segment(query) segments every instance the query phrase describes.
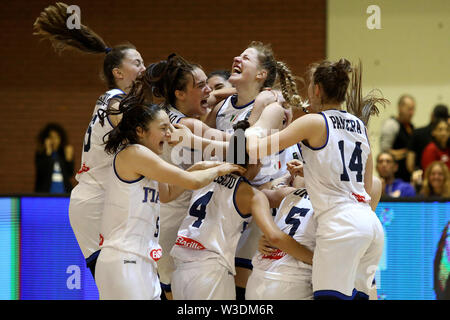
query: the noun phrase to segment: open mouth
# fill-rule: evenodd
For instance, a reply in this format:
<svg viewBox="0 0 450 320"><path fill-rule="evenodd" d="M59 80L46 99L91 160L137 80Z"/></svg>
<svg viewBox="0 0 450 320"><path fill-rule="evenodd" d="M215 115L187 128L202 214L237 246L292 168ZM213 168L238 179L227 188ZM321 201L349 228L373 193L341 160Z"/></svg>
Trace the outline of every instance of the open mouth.
<svg viewBox="0 0 450 320"><path fill-rule="evenodd" d="M233 65L232 72L234 74L241 74L242 72L241 68L239 66L235 65L234 67Z"/></svg>
<svg viewBox="0 0 450 320"><path fill-rule="evenodd" d="M200 101L200 103L203 108L207 108L209 107L208 100L209 96L205 98Z"/></svg>

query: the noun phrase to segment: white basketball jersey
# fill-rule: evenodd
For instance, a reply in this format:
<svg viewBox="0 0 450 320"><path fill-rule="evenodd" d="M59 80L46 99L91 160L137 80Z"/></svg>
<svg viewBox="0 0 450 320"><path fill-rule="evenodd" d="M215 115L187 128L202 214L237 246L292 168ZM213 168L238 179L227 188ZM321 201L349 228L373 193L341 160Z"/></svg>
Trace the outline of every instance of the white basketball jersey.
<svg viewBox="0 0 450 320"><path fill-rule="evenodd" d="M82 152L81 168L76 175L76 180L80 182L91 184L95 184L103 188L108 176L113 156L105 152L105 145L103 139L104 136L114 128L108 118L106 118L103 127L100 123L97 113L97 111L101 109L106 110L111 99L118 96L125 94L121 89L113 89L108 91L97 99L91 121L85 135Z"/></svg>
<svg viewBox="0 0 450 320"><path fill-rule="evenodd" d="M301 153L299 145L296 144L285 149L276 154L269 156L265 157L260 161L262 161L262 165L260 170L253 180L251 181L252 185L259 186L263 184L273 180L281 177L287 173L287 162L288 162L294 159L301 159Z"/></svg>
<svg viewBox="0 0 450 320"><path fill-rule="evenodd" d="M202 150L196 150L189 148L177 146L171 147L165 142L163 148L163 153L162 158L166 161L184 170L185 170L197 162L202 161ZM171 106L166 106L166 112L168 113L169 119L172 124L178 123L182 118L186 118L186 115L185 115L175 108Z"/></svg>
<svg viewBox="0 0 450 320"><path fill-rule="evenodd" d="M107 188L106 193L104 212L102 216L100 243L101 248L111 247L123 251L132 253L144 257L153 261L157 261L162 256L161 248L158 243L159 237L159 214L160 210L158 182L142 177L133 181L125 181L118 176L115 167L115 156L110 171L110 177ZM146 147L138 145L133 145L142 148Z"/></svg>
<svg viewBox="0 0 450 320"><path fill-rule="evenodd" d="M301 188L291 193L284 198L280 205L274 221L281 230L312 251L314 251L315 243L316 224L315 219L310 219L313 215L313 209L306 189ZM304 270L307 274L311 275L312 266L304 263L278 249L278 250L271 255L267 256L258 252L252 259L252 264L254 268L265 271L281 273L287 276L293 276L298 275L299 269Z"/></svg>
<svg viewBox="0 0 450 320"><path fill-rule="evenodd" d="M249 116L254 105L254 100L247 104L242 106L236 106L237 96L238 95L234 95L227 98L222 105L219 110L216 116L216 128L220 130L231 134L234 132L233 127L238 121L248 119Z"/></svg>
<svg viewBox="0 0 450 320"><path fill-rule="evenodd" d="M364 178L366 162L370 153L370 146L367 137L365 126L361 120L345 111L333 110L328 110L320 113L325 119L327 130L327 140L324 146L317 148L312 148L303 142L301 143L304 166L305 185L310 195L314 208L316 217L323 212L341 204L362 202L368 205L370 198L364 187Z"/></svg>
<svg viewBox="0 0 450 320"><path fill-rule="evenodd" d="M244 222L248 222L251 216L244 213L239 212L235 203L236 191L239 185L244 179L233 174L229 174L215 179L212 183L201 189L194 191L190 204L187 215L180 227L175 245L170 253L175 259L185 262L200 261L210 259L216 259L231 272L235 274L234 260L237 244L244 226Z"/></svg>

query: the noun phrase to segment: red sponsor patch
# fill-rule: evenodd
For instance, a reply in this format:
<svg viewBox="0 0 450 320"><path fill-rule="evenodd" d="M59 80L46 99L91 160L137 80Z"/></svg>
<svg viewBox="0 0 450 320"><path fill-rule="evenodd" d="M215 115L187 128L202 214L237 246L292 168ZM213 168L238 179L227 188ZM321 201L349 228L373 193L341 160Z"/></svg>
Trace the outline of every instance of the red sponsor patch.
<svg viewBox="0 0 450 320"><path fill-rule="evenodd" d="M104 238L102 234L99 234L99 246L103 246L102 245L104 241Z"/></svg>
<svg viewBox="0 0 450 320"><path fill-rule="evenodd" d="M262 258L265 259L269 259L276 260L280 259L286 255L287 254L279 249L278 249L271 254L269 255L263 255Z"/></svg>
<svg viewBox="0 0 450 320"><path fill-rule="evenodd" d="M357 194L352 192L352 194L356 199L359 202L366 202L366 200L364 196L362 195Z"/></svg>
<svg viewBox="0 0 450 320"><path fill-rule="evenodd" d="M196 250L204 250L205 248L203 245L195 240L185 237L178 235L175 243L176 245L189 248Z"/></svg>
<svg viewBox="0 0 450 320"><path fill-rule="evenodd" d="M80 173L86 172L90 170L91 169L84 164L86 163L83 163L81 168L80 169L77 173L78 174L82 174Z"/></svg>
<svg viewBox="0 0 450 320"><path fill-rule="evenodd" d="M158 261L162 256L162 249L160 248L158 249L154 249L150 252L149 256L155 261Z"/></svg>

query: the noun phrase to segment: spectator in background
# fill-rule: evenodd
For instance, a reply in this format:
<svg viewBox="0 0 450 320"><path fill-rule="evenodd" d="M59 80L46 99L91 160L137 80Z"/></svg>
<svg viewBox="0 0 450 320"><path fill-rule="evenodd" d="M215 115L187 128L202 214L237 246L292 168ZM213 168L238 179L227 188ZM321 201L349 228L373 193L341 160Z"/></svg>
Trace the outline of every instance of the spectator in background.
<svg viewBox="0 0 450 320"><path fill-rule="evenodd" d="M218 70L210 73L207 78L207 84L214 92L214 90L218 90L224 88L231 88L232 86L230 82L228 80L230 76L231 72L224 70Z"/></svg>
<svg viewBox="0 0 450 320"><path fill-rule="evenodd" d="M421 159L423 151L428 144L432 141L431 130L432 123L438 119L441 118L448 120L449 117L448 106L441 104L435 106L431 115L430 123L427 126L416 129L414 129L413 134L408 147L407 160L407 167L409 172L412 173L416 170L421 169Z"/></svg>
<svg viewBox="0 0 450 320"><path fill-rule="evenodd" d="M422 154L422 161L421 159L422 170L426 170L427 167L434 161L440 161L446 164L450 170L450 157L449 136L449 124L447 119L440 118L436 120L432 125L431 129L432 129L431 133L433 140L427 145Z"/></svg>
<svg viewBox="0 0 450 320"><path fill-rule="evenodd" d="M54 193L69 193L73 188L71 179L72 179L74 172L73 147L69 145L66 132L62 126L56 123L49 123L41 130L38 136L38 147L35 156L36 177L35 184L35 192Z"/></svg>
<svg viewBox="0 0 450 320"><path fill-rule="evenodd" d="M389 152L382 152L377 156L376 163L376 169L381 179L382 183L382 195L385 196L397 198L400 197L412 197L416 195L415 191L413 186L399 178L395 178L395 173L398 169L398 165L395 160L394 155Z"/></svg>
<svg viewBox="0 0 450 320"><path fill-rule="evenodd" d="M425 171L423 186L420 194L426 197L443 197L445 198L450 197L450 175L449 170L443 162L439 161L435 161L430 164Z"/></svg>
<svg viewBox="0 0 450 320"><path fill-rule="evenodd" d="M381 129L380 144L380 148L381 152L389 151L395 158L398 164L398 168L395 177L407 182L410 182L410 173L407 169L406 164L406 156L410 139L411 139L414 127L411 121L415 111L415 101L413 97L405 94L399 98L398 107L398 116L387 119L384 123Z"/></svg>

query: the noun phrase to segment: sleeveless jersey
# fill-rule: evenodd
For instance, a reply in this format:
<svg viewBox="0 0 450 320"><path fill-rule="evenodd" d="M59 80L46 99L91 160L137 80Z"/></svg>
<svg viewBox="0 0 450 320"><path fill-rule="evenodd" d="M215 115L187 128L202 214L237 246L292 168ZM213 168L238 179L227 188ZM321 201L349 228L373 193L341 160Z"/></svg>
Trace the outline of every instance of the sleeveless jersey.
<svg viewBox="0 0 450 320"><path fill-rule="evenodd" d="M106 110L111 99L118 96L125 94L121 89L113 89L108 91L97 99L91 121L85 135L82 153L81 167L75 177L77 181L91 184L95 184L103 188L109 174L109 170L113 157L105 152L103 138L106 134L114 128L108 118L106 118L103 127L100 123L97 112L100 109Z"/></svg>
<svg viewBox="0 0 450 320"><path fill-rule="evenodd" d="M229 174L224 176L218 177L209 185L201 189L194 191L190 204L187 215L180 227L175 245L172 249L171 254L175 259L185 262L200 261L211 259L216 259L231 272L235 274L234 260L237 244L245 225L251 217L240 212L236 207L235 199L238 186L244 179L233 174Z"/></svg>
<svg viewBox="0 0 450 320"><path fill-rule="evenodd" d="M110 247L119 250L132 253L144 257L153 261L157 261L161 257L162 251L158 243L159 239L159 212L160 210L158 182L142 177L133 181L127 181L120 178L116 171L114 158L112 168L110 168L110 177L106 194L104 212L102 216L100 246L102 248ZM144 149L144 146L134 145Z"/></svg>
<svg viewBox="0 0 450 320"><path fill-rule="evenodd" d="M333 110L328 110L320 113L325 119L327 131L327 140L321 148L312 148L303 142L301 142L304 170L305 184L314 207L316 217L323 212L331 209L337 205L361 202L369 204L370 198L364 187L364 177L366 162L370 152L370 148L365 127L361 120L345 111Z"/></svg>
<svg viewBox="0 0 450 320"><path fill-rule="evenodd" d="M281 230L312 251L314 251L315 243L316 221L311 218L313 215L313 209L306 189L300 188L286 196L281 203L274 219L274 221ZM272 255L267 256L257 252L251 261L254 268L265 271L280 273L290 276L298 276L299 269L301 269L311 276L312 266L304 263L278 249Z"/></svg>
<svg viewBox="0 0 450 320"><path fill-rule="evenodd" d="M238 95L234 95L227 98L222 105L219 110L216 116L216 128L220 130L231 134L234 132L233 127L234 124L241 120L247 120L254 105L254 100L247 104L242 106L236 106L237 96Z"/></svg>
<svg viewBox="0 0 450 320"><path fill-rule="evenodd" d="M260 170L253 180L251 181L252 185L259 186L273 180L281 177L288 173L287 166L287 162L288 162L294 159L301 159L301 153L300 146L296 144L285 149L274 155L269 156L262 159L262 165Z"/></svg>
<svg viewBox="0 0 450 320"><path fill-rule="evenodd" d="M164 143L163 149L163 153L162 158L166 161L177 166L182 169L185 170L191 166L195 163L202 160L202 151L184 147L180 147L176 146L171 148L167 143ZM175 108L170 105L166 107L166 111L172 124L178 123L182 118L186 118L186 115L185 115Z"/></svg>

